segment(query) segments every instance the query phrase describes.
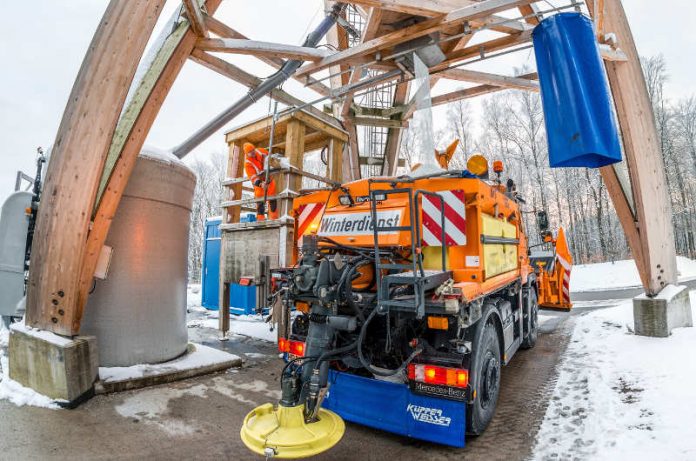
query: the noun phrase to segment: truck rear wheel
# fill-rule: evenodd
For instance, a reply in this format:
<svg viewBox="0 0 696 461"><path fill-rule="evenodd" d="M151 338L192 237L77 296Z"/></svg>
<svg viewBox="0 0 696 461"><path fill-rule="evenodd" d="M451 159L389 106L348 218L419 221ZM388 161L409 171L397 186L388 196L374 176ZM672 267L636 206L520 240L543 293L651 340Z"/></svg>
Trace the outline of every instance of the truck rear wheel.
<svg viewBox="0 0 696 461"><path fill-rule="evenodd" d="M468 407L468 433L475 435L481 434L489 424L494 415L498 399L500 387L501 358L499 338L496 329L493 316L488 316L477 335L472 363L472 385L471 389L473 401Z"/></svg>
<svg viewBox="0 0 696 461"><path fill-rule="evenodd" d="M525 298L526 302L525 311L526 320L525 325L525 336L523 341L521 344L521 348L526 349L530 349L534 347L536 343L538 335L538 303L536 291L534 289L530 288L526 297Z"/></svg>

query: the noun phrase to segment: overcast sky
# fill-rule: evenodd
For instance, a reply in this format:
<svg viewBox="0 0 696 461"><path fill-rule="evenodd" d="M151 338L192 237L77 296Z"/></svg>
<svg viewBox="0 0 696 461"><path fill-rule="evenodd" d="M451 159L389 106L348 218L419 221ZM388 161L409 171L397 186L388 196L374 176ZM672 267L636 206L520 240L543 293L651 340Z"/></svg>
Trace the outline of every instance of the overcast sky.
<svg viewBox="0 0 696 461"><path fill-rule="evenodd" d="M95 29L107 5L108 0L35 0L31 2L5 2L4 11L3 37L0 43L0 89L0 204L12 192L17 170L33 175L36 147L52 145L71 88ZM672 98L696 94L696 62L693 58L696 48L694 21L696 17L696 3L689 0L625 0L625 5L641 55L664 54L670 75L668 96ZM164 104L146 143L162 148L173 147L246 92L246 88L192 62L188 61ZM322 18L323 0L225 0L215 16L245 34L259 40L301 44L308 30ZM275 71L252 57L234 56L228 59L262 78ZM187 158L194 159L216 151L226 151L222 129ZM230 128L267 114L269 110L268 98L264 99L228 125ZM291 81L284 85L285 89L306 100L314 99L317 94ZM169 0L155 33L180 2ZM509 64L491 62L485 69L510 74ZM531 53L521 52L517 64L531 63ZM545 4L561 4L556 0L551 0Z"/></svg>

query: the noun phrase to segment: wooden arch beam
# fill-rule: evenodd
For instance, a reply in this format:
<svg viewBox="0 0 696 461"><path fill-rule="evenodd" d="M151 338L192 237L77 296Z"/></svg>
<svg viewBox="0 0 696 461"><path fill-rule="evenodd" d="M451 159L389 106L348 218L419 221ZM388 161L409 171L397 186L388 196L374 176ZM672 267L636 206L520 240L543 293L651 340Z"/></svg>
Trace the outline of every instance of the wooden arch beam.
<svg viewBox="0 0 696 461"><path fill-rule="evenodd" d="M672 211L666 183L665 170L652 108L639 57L621 0L603 0L603 11L594 11L594 2L587 2L594 17L603 17L603 31L615 33L626 60L622 61L604 61L621 130L626 163L628 167L631 190L626 190L617 178L616 172L609 167L601 170L602 174L633 253L647 294L651 296L660 292L665 285L677 283L676 253L671 219ZM631 194L635 205L635 214L627 198Z"/></svg>
<svg viewBox="0 0 696 461"><path fill-rule="evenodd" d="M122 115L111 143L110 154L112 167L103 172L103 193L96 209L92 228L88 236L86 250L79 276L79 297L75 306L76 313L72 333L77 335L100 252L105 242L112 221L140 151L159 111L175 80L194 48L197 36L187 23L181 23L167 38L162 44L150 66L139 83L136 91ZM207 0L205 4L209 14L214 14L222 0Z"/></svg>
<svg viewBox="0 0 696 461"><path fill-rule="evenodd" d="M77 334L81 317L77 308L79 293L79 276L85 250L85 244L101 175L115 128L139 61L164 4L164 0L137 0L127 1L111 0L96 31L75 82L58 131L47 171L41 205L38 212L27 294L27 325L69 336Z"/></svg>

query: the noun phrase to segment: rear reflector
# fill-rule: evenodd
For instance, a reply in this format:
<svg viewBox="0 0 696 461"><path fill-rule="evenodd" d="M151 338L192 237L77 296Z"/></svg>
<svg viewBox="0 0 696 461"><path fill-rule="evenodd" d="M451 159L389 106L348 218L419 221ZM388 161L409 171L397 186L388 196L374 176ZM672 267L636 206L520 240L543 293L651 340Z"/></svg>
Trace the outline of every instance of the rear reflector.
<svg viewBox="0 0 696 461"><path fill-rule="evenodd" d="M448 317L440 317L428 316L428 328L433 329L448 330Z"/></svg>
<svg viewBox="0 0 696 461"><path fill-rule="evenodd" d="M433 365L417 364L409 364L408 371L408 379L414 381L429 384L466 388L468 385L468 370L437 366Z"/></svg>

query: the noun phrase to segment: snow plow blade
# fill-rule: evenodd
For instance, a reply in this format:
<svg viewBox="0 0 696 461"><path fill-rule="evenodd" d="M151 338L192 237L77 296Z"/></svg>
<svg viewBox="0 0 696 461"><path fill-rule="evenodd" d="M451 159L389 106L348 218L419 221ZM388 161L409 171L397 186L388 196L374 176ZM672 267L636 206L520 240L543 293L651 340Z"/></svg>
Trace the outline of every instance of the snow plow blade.
<svg viewBox="0 0 696 461"><path fill-rule="evenodd" d="M240 433L242 441L252 451L267 458L292 459L304 458L316 455L329 449L339 442L345 431L345 423L337 414L325 409L320 409L317 422L305 423L303 411L304 405L289 407L279 405L275 408L270 402L254 409L246 416Z"/></svg>
<svg viewBox="0 0 696 461"><path fill-rule="evenodd" d="M569 311L573 306L570 296L570 277L572 265L572 258L569 251L563 228L560 228L555 239L551 239L547 242L552 245L553 251L533 251L530 256L531 263L534 268L538 278L539 286L538 300L540 308L545 309L562 310Z"/></svg>

